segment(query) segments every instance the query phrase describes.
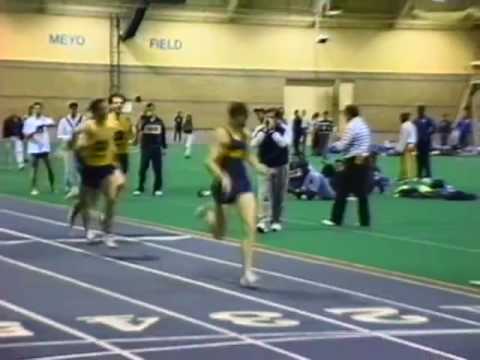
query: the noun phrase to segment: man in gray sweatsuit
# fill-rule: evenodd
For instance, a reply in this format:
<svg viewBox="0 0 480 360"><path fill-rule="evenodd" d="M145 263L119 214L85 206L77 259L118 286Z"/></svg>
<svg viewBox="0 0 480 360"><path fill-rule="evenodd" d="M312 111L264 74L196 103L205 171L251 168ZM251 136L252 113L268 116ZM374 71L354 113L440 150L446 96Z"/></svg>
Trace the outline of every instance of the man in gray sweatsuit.
<svg viewBox="0 0 480 360"><path fill-rule="evenodd" d="M276 109L268 109L264 121L254 130L251 143L252 147L258 148L258 154L260 162L272 170L271 175L260 177L258 186L259 220L257 227L258 231L264 233L270 231L282 231L282 217L284 205L284 201L286 197L288 184L289 147L292 141L291 131L290 127L283 119L280 110Z"/></svg>

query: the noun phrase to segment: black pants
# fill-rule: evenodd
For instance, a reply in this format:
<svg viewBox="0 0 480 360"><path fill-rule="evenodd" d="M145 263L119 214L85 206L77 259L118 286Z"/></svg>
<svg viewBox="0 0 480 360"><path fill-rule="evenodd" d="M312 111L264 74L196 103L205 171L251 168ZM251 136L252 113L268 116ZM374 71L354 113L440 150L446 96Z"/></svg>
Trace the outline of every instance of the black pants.
<svg viewBox="0 0 480 360"><path fill-rule="evenodd" d="M331 221L340 226L343 224L344 215L346 208L348 196L352 194L356 196L358 200L358 206L360 225L366 227L371 225L368 197L368 187L371 177L371 170L369 164L365 161L364 163L358 164L355 162L354 158L346 159L345 169L337 175L337 183L336 196L331 215Z"/></svg>
<svg viewBox="0 0 480 360"><path fill-rule="evenodd" d="M162 163L162 149L159 147L155 147L151 148L143 148L141 151L141 158L139 174L139 184L138 189L140 192L144 192L145 188L144 186L146 178L147 171L150 166L150 163L152 163L154 174L154 184L153 191L161 191L163 186Z"/></svg>
<svg viewBox="0 0 480 360"><path fill-rule="evenodd" d="M432 176L431 167L430 152L430 148L428 147L418 147L417 150L417 176L420 178L424 177L431 178Z"/></svg>
<svg viewBox="0 0 480 360"><path fill-rule="evenodd" d="M294 154L297 155L301 154L302 153L301 149L302 139L302 135L300 134L295 134L293 140Z"/></svg>
<svg viewBox="0 0 480 360"><path fill-rule="evenodd" d="M50 162L49 155L48 153L41 153L39 154L32 154L32 164L33 172L31 186L32 188L36 188L38 176L38 172L39 164L40 160L43 161L48 173L48 178L50 186L52 191L54 190L54 183L55 179L52 167Z"/></svg>
<svg viewBox="0 0 480 360"><path fill-rule="evenodd" d="M179 128L175 128L174 133L174 142L181 142L182 140L182 131L181 127L179 130Z"/></svg>

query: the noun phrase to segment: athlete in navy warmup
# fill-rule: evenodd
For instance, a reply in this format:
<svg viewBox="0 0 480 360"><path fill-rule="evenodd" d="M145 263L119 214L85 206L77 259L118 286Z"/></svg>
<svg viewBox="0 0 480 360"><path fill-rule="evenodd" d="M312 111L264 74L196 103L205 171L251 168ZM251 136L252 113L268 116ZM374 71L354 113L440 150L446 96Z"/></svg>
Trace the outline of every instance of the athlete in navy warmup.
<svg viewBox="0 0 480 360"><path fill-rule="evenodd" d="M139 173L139 181L137 189L134 191L134 195L138 196L144 193L145 189L145 184L147 171L151 162L153 167L154 175L153 196L162 196L163 179L162 170L162 161L163 151L167 149L166 136L166 129L163 120L155 114L155 105L152 103L148 103L144 113L139 120L137 131L137 138L136 142L139 142L141 147L141 159Z"/></svg>

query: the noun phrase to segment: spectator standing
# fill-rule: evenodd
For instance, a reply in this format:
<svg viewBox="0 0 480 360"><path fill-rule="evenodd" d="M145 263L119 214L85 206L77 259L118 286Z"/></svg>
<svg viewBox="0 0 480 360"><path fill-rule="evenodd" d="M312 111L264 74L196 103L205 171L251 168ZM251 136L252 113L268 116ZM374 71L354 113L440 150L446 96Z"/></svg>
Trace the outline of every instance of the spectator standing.
<svg viewBox="0 0 480 360"><path fill-rule="evenodd" d="M158 197L163 195L163 182L162 163L163 151L167 149L166 136L166 129L163 120L155 114L155 106L152 102L146 105L145 110L138 123L137 128L137 140L140 144L141 150L141 156L139 174L139 183L137 188L134 192L135 197L143 194L145 190L146 175L151 162L153 167L154 175L153 195Z"/></svg>
<svg viewBox="0 0 480 360"><path fill-rule="evenodd" d="M401 127L399 139L396 150L401 156L399 180L404 181L412 180L417 177L416 170L416 158L417 130L414 124L410 120L410 113L402 113L400 116Z"/></svg>
<svg viewBox="0 0 480 360"><path fill-rule="evenodd" d="M336 195L334 204L332 210L330 220L324 220L323 224L329 226L342 226L348 197L351 194L355 195L358 201L360 224L363 227L368 227L371 223L368 198L368 189L371 178L371 169L369 155L371 140L371 133L368 125L361 115L358 107L354 105L348 105L344 112L346 117L347 125L341 140L333 144L336 149L343 152L344 156L344 169L338 173L335 182Z"/></svg>
<svg viewBox="0 0 480 360"><path fill-rule="evenodd" d="M11 115L4 120L3 127L3 138L7 140L7 149L9 149L8 159L9 163L12 157L16 163L18 169L23 170L25 166L24 155L23 130L23 121L21 117L17 115Z"/></svg>
<svg viewBox="0 0 480 360"><path fill-rule="evenodd" d="M313 154L317 156L321 156L326 160L328 156L328 149L330 141L331 136L334 130L334 125L333 121L329 117L329 112L324 110L323 115L321 120L319 120L320 116L317 112L312 120L314 124L314 141L312 141L313 147Z"/></svg>
<svg viewBox="0 0 480 360"><path fill-rule="evenodd" d="M444 148L448 147L453 128L452 123L452 122L449 118L449 114L442 114L442 119L438 127L438 132L440 136L440 145Z"/></svg>
<svg viewBox="0 0 480 360"><path fill-rule="evenodd" d="M303 134L303 120L301 116L300 117L300 112L299 110L295 110L294 114L294 118L292 124L293 140L294 154L298 156L301 152L301 151L300 147Z"/></svg>
<svg viewBox="0 0 480 360"><path fill-rule="evenodd" d="M464 149L468 147L473 143L472 138L473 140L473 120L471 114L471 110L469 106L464 109L464 113L462 117L458 122L456 127L458 132L458 142L457 147L460 149Z"/></svg>
<svg viewBox="0 0 480 360"><path fill-rule="evenodd" d="M431 178L432 176L430 153L432 145L432 137L436 130L436 126L433 119L426 115L426 107L420 104L417 108L417 118L413 121L417 129L417 176L420 178Z"/></svg>
<svg viewBox="0 0 480 360"><path fill-rule="evenodd" d="M194 140L194 131L193 118L191 114L187 114L186 117L185 122L183 126L183 131L185 135L185 153L184 155L186 159L190 159L191 158L192 148Z"/></svg>
<svg viewBox="0 0 480 360"><path fill-rule="evenodd" d="M277 109L271 109L266 112L266 117L263 123L256 128L252 136L251 145L258 148L258 156L261 164L265 165L269 170L269 175L259 178L259 186L258 199L261 217L257 226L258 232L278 231L282 231L282 218L284 207L284 201L287 193L288 179L289 146L291 145L291 137L290 128L281 117L281 112Z"/></svg>
<svg viewBox="0 0 480 360"><path fill-rule="evenodd" d="M175 118L174 119L174 142L176 142L181 143L182 139L182 131L184 119L182 111L178 111L178 112Z"/></svg>
<svg viewBox="0 0 480 360"><path fill-rule="evenodd" d="M53 169L50 160L51 145L50 143L49 128L55 126L55 122L50 118L43 114L43 104L39 102L33 103L33 109L32 116L28 117L25 122L23 128L23 134L27 141L27 151L32 159L32 166L33 170L31 184L31 195L36 197L39 193L37 185L39 162L42 161L47 169L49 182L51 191L54 192L55 179Z"/></svg>
<svg viewBox="0 0 480 360"><path fill-rule="evenodd" d="M78 171L78 164L75 158L74 152L70 148L70 143L76 130L80 127L84 119L82 114L78 113L79 105L75 102L71 102L68 106L69 110L69 114L60 120L57 130L57 137L60 141L60 144L64 161L64 181L65 191L67 194L67 198L69 198L77 195L79 191L80 179Z"/></svg>

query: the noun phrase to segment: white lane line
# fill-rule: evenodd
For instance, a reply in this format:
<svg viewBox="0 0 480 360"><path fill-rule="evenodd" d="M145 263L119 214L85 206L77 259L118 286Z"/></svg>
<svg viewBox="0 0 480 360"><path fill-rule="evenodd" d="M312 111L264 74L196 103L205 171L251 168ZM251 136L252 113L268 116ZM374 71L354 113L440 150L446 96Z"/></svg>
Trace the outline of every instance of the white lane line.
<svg viewBox="0 0 480 360"><path fill-rule="evenodd" d="M310 264L319 264L326 267L345 270L352 272L364 274L374 277L393 280L399 282L435 290L464 296L476 299L480 299L480 295L475 294L461 289L452 287L447 283L433 282L429 279L416 276L378 269L347 262L341 263L337 262L333 259L325 258L318 256L306 257L307 254L298 254L290 253L280 250L276 250L269 248L259 248L258 251L264 253L274 256L290 259ZM165 232L172 234L181 234L190 233L192 238L215 243L218 245L233 247L238 247L239 243L232 241L220 241L210 238L205 234L198 233L186 228L176 228L165 224L161 225L151 223L144 220L126 218L127 217L118 216L118 223L135 227L142 227L148 229ZM64 210L70 208L62 204L55 204L29 198L21 198L4 193L0 193L0 196L16 202L23 202L37 205L37 206ZM476 280L469 282L475 286L480 286L480 280Z"/></svg>
<svg viewBox="0 0 480 360"><path fill-rule="evenodd" d="M436 247L451 250L465 252L475 253L479 253L480 249L475 249L452 245L443 244L427 240L421 240L413 239L408 237L388 234L371 231L367 231L355 229L344 229L344 232L349 233L355 233L372 236L381 239L393 240L421 245L431 247ZM297 224L313 226L321 228L322 226L321 224L297 219L292 219L286 222ZM342 229L337 229L335 230L342 231Z"/></svg>
<svg viewBox="0 0 480 360"><path fill-rule="evenodd" d="M157 242L173 242L183 240L191 239L191 236L186 235L184 236L142 236L128 237L126 236L118 240L121 242L129 242L136 243L144 241ZM57 238L47 239L49 240L62 243L83 244L87 243L87 239L83 238ZM36 242L33 240L16 240L12 239L10 240L0 240L0 246L10 246L17 245L30 244Z"/></svg>
<svg viewBox="0 0 480 360"><path fill-rule="evenodd" d="M433 310L401 302L356 291L302 278L263 269L257 269L259 273L268 275L312 286L330 290L343 293L348 295L384 303L420 312L454 321L475 326L480 326L480 322ZM143 244L150 247L156 248L173 253L195 258L209 262L220 264L232 267L241 268L241 264L221 259L177 249L167 246L145 242ZM0 210L7 212L14 216L18 216L27 218L41 222L62 227L68 227L67 223L33 215L29 215L7 210Z"/></svg>
<svg viewBox="0 0 480 360"><path fill-rule="evenodd" d="M301 360L310 360L310 359L280 348L266 344L266 343L212 324L179 313L117 293L104 288L98 287L88 283L41 268L0 255L0 260L10 264L16 265L25 269L58 279L80 287L84 288L127 302L170 316L201 327L231 336L253 345L263 348L292 359ZM121 261L102 257L94 253L77 249L66 245L52 242L41 238L18 232L11 230L7 230L14 235L21 235L45 244L51 245L75 252L88 255L111 262L122 265L127 265Z"/></svg>
<svg viewBox="0 0 480 360"><path fill-rule="evenodd" d="M375 336L366 334L354 333L337 333L339 334L325 332L324 334L320 333L308 335L298 336L274 338L265 339L264 341L271 344L309 342L321 340L340 340L366 338L374 338ZM237 346L242 345L249 345L241 341L225 341L201 344L174 345L170 346L157 347L139 348L129 350L136 354L141 354L145 353L188 350ZM464 329L452 330L444 329L446 330L413 330L397 331L395 330L383 332L384 333L394 334L397 336L420 336L447 335L480 334L479 330ZM111 355L111 352L90 352L92 353L75 354L29 359L32 360L61 360L96 357L100 355Z"/></svg>
<svg viewBox="0 0 480 360"><path fill-rule="evenodd" d="M480 322L475 321L444 313L433 310L420 307L393 300L388 299L367 294L318 282L281 273L262 269L257 269L258 272L267 275L316 287L327 289L334 291L339 292L353 296L397 306L447 319L454 321L476 326L480 326ZM145 245L151 247L160 249L169 252L203 260L209 262L215 263L237 268L241 268L241 264L208 256L177 249L170 247L146 242Z"/></svg>
<svg viewBox="0 0 480 360"><path fill-rule="evenodd" d="M402 274L361 265L353 263L343 262L344 263L337 262L333 259L315 255L310 257L305 253L295 253L282 251L281 249L264 248L260 247L257 251L274 256L293 260L309 264L314 264L336 269L345 270L351 272L365 274L376 278L389 279L394 281L429 289L450 293L476 299L480 299L480 294L478 295L461 289L454 288L447 283L433 282L429 279L407 274ZM235 241L220 241L211 238L204 234L194 232L188 229L176 229L172 230L168 225L157 225L137 219L133 220L128 218L120 217L119 223L126 225L160 231L168 231L175 234L186 233L191 233L193 239L204 241L218 245L229 247L240 247L239 243ZM57 208L65 208L60 205L53 205L37 201L26 200L35 204L44 206L48 205ZM480 286L480 280L470 282L470 284Z"/></svg>
<svg viewBox="0 0 480 360"><path fill-rule="evenodd" d="M65 325L39 314L16 305L4 300L0 300L0 306L9 309L9 310L20 314L36 321L66 333L85 340L107 350L113 354L119 355L127 359L134 360L143 360L143 358L135 355L129 351L121 349L118 347L95 337L73 328Z"/></svg>
<svg viewBox="0 0 480 360"><path fill-rule="evenodd" d="M266 343L279 342L285 342L296 341L338 339L359 338L374 338L374 335L366 334L350 331L321 331L319 332L296 332L274 333L249 333L244 335L254 338L263 339ZM188 335L186 336L177 336L125 338L99 339L103 341L114 344L118 343L123 345L128 344L142 343L179 342L219 340L231 339L233 336L223 335ZM430 336L467 335L480 335L480 329L437 329L417 330L413 329L407 330L383 330L375 332L394 336L407 337ZM20 342L4 344L0 344L0 349L37 347L68 346L73 345L84 345L91 344L91 341L81 340L66 340L62 341L48 341L26 342Z"/></svg>
<svg viewBox="0 0 480 360"><path fill-rule="evenodd" d="M35 241L31 240L0 240L0 246L9 246L27 244L32 243Z"/></svg>
<svg viewBox="0 0 480 360"><path fill-rule="evenodd" d="M364 333L373 334L372 330L324 316L263 299L227 289L207 283L195 280L170 273L131 263L120 261L112 258L102 257L97 254L83 250L83 253L115 263L129 268L138 270L179 281L235 297L247 300L300 315L317 320ZM412 348L433 354L443 356L449 359L460 360L466 360L465 358L430 347L394 337L389 335L374 333L377 337ZM62 244L55 243L47 240L22 233L16 232L18 237L18 235L37 240L39 242L78 252L78 249ZM65 227L65 224L51 220L53 224L58 223ZM287 352L291 356L299 356L298 355ZM274 348L278 352L282 349ZM249 339L251 342L256 340ZM265 346L265 343L260 343Z"/></svg>

